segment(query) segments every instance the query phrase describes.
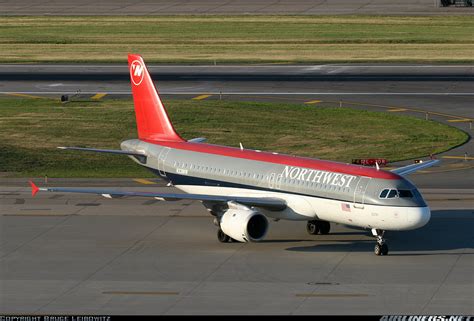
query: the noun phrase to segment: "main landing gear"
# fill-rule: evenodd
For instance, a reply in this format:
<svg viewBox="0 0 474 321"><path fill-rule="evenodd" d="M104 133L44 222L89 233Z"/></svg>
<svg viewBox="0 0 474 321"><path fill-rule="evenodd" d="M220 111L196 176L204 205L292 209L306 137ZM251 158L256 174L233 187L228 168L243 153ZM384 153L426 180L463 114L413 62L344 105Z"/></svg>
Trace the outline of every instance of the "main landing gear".
<svg viewBox="0 0 474 321"><path fill-rule="evenodd" d="M229 236L223 232L221 228L219 226L217 233L217 237L220 243L226 243L237 242L237 241Z"/></svg>
<svg viewBox="0 0 474 321"><path fill-rule="evenodd" d="M217 232L217 236L218 240L222 243L225 243L230 242L231 238L223 232L221 228L219 227Z"/></svg>
<svg viewBox="0 0 474 321"><path fill-rule="evenodd" d="M311 235L321 234L324 235L329 234L330 228L330 223L326 221L316 220L311 220L313 221L308 221L306 228L308 233Z"/></svg>
<svg viewBox="0 0 474 321"><path fill-rule="evenodd" d="M388 246L385 241L384 236L385 231L383 230L376 229L372 229L372 234L377 237L377 242L375 246L374 251L375 255L379 256L383 255L387 255L389 250L388 251Z"/></svg>

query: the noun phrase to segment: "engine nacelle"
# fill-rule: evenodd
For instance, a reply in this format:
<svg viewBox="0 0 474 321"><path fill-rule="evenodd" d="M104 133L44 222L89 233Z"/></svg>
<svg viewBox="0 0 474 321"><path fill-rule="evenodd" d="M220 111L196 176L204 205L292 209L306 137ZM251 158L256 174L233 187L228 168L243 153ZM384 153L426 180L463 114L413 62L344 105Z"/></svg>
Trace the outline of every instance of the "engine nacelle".
<svg viewBox="0 0 474 321"><path fill-rule="evenodd" d="M253 241L254 242L262 240L265 236L268 229L268 220L264 215L247 207L237 204L230 204L229 208L220 219L220 226L223 232L232 238L238 241L243 242Z"/></svg>

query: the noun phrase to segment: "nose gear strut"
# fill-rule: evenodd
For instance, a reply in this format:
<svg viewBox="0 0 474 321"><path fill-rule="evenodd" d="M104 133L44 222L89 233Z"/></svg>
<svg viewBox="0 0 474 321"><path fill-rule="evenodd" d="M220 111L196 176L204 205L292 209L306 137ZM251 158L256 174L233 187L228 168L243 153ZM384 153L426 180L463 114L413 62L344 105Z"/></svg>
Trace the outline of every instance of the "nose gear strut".
<svg viewBox="0 0 474 321"><path fill-rule="evenodd" d="M388 254L388 246L385 239L384 238L385 231L383 230L377 229L373 229L371 230L373 235L376 236L376 244L374 250L375 255L379 256Z"/></svg>

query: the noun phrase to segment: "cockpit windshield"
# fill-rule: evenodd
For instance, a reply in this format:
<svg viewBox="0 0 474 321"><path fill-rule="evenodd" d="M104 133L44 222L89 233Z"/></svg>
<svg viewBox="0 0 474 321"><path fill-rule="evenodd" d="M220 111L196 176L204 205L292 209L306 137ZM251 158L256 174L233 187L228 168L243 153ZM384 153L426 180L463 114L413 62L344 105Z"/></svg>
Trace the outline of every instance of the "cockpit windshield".
<svg viewBox="0 0 474 321"><path fill-rule="evenodd" d="M416 190L410 191L412 190L407 190L389 189L385 189L383 190L382 190L379 196L379 198L383 199L390 198L399 198L397 197L404 198L413 198L414 193L416 196L418 192Z"/></svg>
<svg viewBox="0 0 474 321"><path fill-rule="evenodd" d="M399 194L399 197L404 198L412 198L413 196L412 192L409 190L398 190Z"/></svg>

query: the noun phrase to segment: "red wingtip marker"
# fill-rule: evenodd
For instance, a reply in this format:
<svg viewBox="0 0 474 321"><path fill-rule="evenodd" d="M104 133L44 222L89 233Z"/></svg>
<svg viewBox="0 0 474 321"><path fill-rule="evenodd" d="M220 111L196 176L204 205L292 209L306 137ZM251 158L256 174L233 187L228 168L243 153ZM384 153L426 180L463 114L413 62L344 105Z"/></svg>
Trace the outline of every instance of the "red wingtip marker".
<svg viewBox="0 0 474 321"><path fill-rule="evenodd" d="M32 197L34 197L39 190L39 188L31 181L28 182L30 183L32 190Z"/></svg>

